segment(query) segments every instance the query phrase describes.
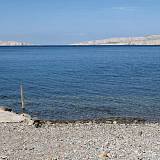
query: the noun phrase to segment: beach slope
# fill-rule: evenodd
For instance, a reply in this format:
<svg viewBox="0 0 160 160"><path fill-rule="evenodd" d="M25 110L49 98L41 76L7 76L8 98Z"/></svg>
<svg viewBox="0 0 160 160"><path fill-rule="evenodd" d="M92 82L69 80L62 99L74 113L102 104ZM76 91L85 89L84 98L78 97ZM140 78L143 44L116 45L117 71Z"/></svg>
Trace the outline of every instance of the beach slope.
<svg viewBox="0 0 160 160"><path fill-rule="evenodd" d="M72 123L64 124L66 123L44 124L40 127L33 125L29 126L24 123L0 123L0 159L4 159L11 160L15 159L22 160L29 160L27 159L36 160L91 160L105 159L118 160L128 160L147 159L156 160L160 159L160 124L158 123L122 124L112 123L113 124L105 123L96 123L92 122L84 123L80 123Z"/></svg>

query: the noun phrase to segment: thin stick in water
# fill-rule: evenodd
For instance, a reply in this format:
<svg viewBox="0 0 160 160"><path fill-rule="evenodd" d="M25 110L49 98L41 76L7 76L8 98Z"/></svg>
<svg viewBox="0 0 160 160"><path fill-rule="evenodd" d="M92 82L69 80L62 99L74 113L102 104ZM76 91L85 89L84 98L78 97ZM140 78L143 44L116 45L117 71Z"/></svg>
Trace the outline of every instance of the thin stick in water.
<svg viewBox="0 0 160 160"><path fill-rule="evenodd" d="M23 87L23 86L21 83L20 88L21 100L21 104L22 112L23 114L25 109L24 100Z"/></svg>

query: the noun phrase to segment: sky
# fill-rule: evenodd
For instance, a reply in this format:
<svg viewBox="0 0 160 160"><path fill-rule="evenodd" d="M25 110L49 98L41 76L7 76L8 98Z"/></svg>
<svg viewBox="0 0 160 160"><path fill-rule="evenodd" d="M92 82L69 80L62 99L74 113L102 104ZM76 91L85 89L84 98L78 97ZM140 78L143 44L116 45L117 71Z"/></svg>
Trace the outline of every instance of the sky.
<svg viewBox="0 0 160 160"><path fill-rule="evenodd" d="M68 44L91 40L103 39L113 37L143 36L153 34L160 34L160 0L0 0L0 40L5 41L9 40L30 42L34 44Z"/></svg>

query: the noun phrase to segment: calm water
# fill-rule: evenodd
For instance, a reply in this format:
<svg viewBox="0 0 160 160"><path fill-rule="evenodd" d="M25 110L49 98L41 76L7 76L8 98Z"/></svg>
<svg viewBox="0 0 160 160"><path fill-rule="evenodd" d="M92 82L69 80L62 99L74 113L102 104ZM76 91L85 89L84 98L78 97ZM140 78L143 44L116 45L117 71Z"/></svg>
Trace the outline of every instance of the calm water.
<svg viewBox="0 0 160 160"><path fill-rule="evenodd" d="M97 47L0 47L0 105L10 106L15 111L19 112L19 85L21 81L23 81L25 93L25 100L27 111L30 114L34 117L45 119L80 119L113 117L117 116L124 117L138 117L150 119L160 119L160 47L152 46L153 47L135 46L101 46Z"/></svg>

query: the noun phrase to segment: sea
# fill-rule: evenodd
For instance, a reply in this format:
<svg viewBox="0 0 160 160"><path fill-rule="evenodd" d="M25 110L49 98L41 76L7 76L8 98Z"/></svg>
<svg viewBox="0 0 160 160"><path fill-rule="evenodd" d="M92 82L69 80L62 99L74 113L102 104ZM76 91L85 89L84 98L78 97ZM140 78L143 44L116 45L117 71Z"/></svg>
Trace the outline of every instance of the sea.
<svg viewBox="0 0 160 160"><path fill-rule="evenodd" d="M107 118L118 117L143 118L149 120L160 120L160 46L25 46L20 47L0 47L0 106L7 106L14 111L19 113L21 112L20 93L20 84L23 84L24 96L24 100L26 112L35 118L46 120L77 120Z"/></svg>

